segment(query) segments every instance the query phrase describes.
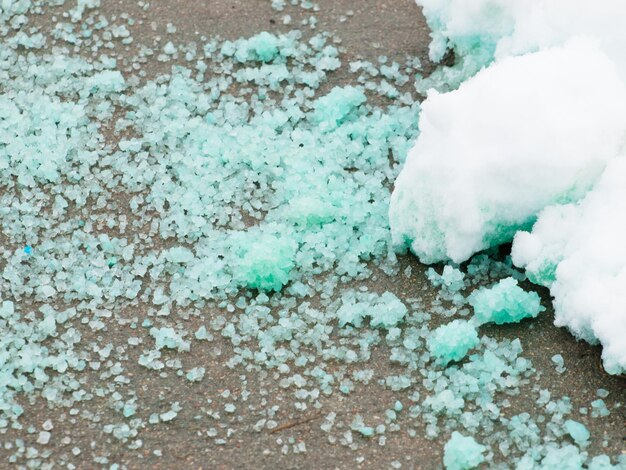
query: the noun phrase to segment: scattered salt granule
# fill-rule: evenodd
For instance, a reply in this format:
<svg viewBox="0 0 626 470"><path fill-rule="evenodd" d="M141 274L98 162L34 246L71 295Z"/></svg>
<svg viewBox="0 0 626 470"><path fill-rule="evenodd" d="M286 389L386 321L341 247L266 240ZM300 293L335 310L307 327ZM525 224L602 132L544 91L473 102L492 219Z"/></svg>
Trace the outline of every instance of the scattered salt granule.
<svg viewBox="0 0 626 470"><path fill-rule="evenodd" d="M49 441L51 436L51 433L47 431L41 431L38 436L37 441L37 443L45 445L46 443L47 445Z"/></svg>
<svg viewBox="0 0 626 470"><path fill-rule="evenodd" d="M564 360L562 356L563 355L557 354L553 356L552 355L551 361L555 364L557 373L562 374L566 369L564 365Z"/></svg>
<svg viewBox="0 0 626 470"><path fill-rule="evenodd" d="M609 392L605 389L601 388L596 391L596 395L600 398L606 398L609 394Z"/></svg>
<svg viewBox="0 0 626 470"><path fill-rule="evenodd" d="M590 434L586 427L582 423L572 420L567 420L564 424L564 428L569 435L570 435L577 445L584 447L588 445Z"/></svg>
<svg viewBox="0 0 626 470"><path fill-rule="evenodd" d="M610 412L605 403L603 399L598 399L591 402L592 411L591 416L596 418L598 417L602 417L609 416Z"/></svg>
<svg viewBox="0 0 626 470"><path fill-rule="evenodd" d="M465 287L465 274L458 269L448 265L446 265L443 270L441 276L432 268L428 268L427 275L428 278L434 286L443 286L452 292L457 292Z"/></svg>
<svg viewBox="0 0 626 470"><path fill-rule="evenodd" d="M205 368L203 367L194 367L187 372L186 377L189 381L193 382L200 381L202 380L205 374Z"/></svg>
<svg viewBox="0 0 626 470"><path fill-rule="evenodd" d="M184 340L181 334L172 328L170 327L166 327L158 328L154 327L150 329L150 334L154 337L156 349L164 349L162 348L176 349L179 351L188 351L190 347L189 341Z"/></svg>
<svg viewBox="0 0 626 470"><path fill-rule="evenodd" d="M582 469L585 461L586 455L581 453L578 447L568 444L564 445L560 447L556 445L552 444L548 449L545 456L541 461L540 469L549 470L571 470Z"/></svg>
<svg viewBox="0 0 626 470"><path fill-rule="evenodd" d="M160 420L166 422L170 421L177 417L178 413L182 409L178 402L175 402L171 404L171 409L166 412L159 415Z"/></svg>
<svg viewBox="0 0 626 470"><path fill-rule="evenodd" d="M358 327L362 325L364 318L369 317L371 327L390 328L396 326L404 318L407 313L407 308L395 295L390 292L386 292L381 295L373 293L362 293L351 291L347 291L342 297L342 304L336 313L341 326L351 324Z"/></svg>
<svg viewBox="0 0 626 470"><path fill-rule="evenodd" d="M365 437L372 437L375 433L375 429L370 426L365 426L363 418L360 414L356 414L350 426L352 430L360 433Z"/></svg>

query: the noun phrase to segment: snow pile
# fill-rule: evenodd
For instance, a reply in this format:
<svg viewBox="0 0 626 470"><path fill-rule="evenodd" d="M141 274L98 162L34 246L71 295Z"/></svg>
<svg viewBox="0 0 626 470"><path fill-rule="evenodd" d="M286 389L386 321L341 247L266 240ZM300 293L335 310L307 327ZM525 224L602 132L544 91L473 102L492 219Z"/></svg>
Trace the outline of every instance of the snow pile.
<svg viewBox="0 0 626 470"><path fill-rule="evenodd" d="M421 133L397 181L391 202L390 217L394 240L398 244L409 242L412 250L422 261L430 263L446 260L462 262L478 251L509 241L518 229L530 227L541 209L554 202L578 200L588 191L601 173L606 162L618 154L626 127L626 86L619 78L611 61L589 41L576 40L559 47L519 57L504 59L463 84L458 90L443 95L433 91L424 103L420 117Z"/></svg>
<svg viewBox="0 0 626 470"><path fill-rule="evenodd" d="M556 325L567 326L577 336L592 342L600 341L604 347L603 353L604 365L608 372L615 373L626 370L626 288L626 217L626 158L620 157L610 162L601 180L582 202L577 204L557 205L546 208L541 214L531 233L521 232L516 235L513 247L513 258L515 263L526 268L530 278L534 281L549 287L555 298Z"/></svg>
<svg viewBox="0 0 626 470"><path fill-rule="evenodd" d="M409 248L424 262L465 261L476 252L511 241L518 231L530 231L545 208L532 234L518 235L514 248L516 264L528 267L530 278L552 288L558 325L568 326L576 336L603 343L605 368L615 374L625 369L626 299L622 293L626 263L619 240L625 195L626 176L615 159L623 153L626 134L626 60L621 52L626 46L623 20L626 16L626 3L606 0L600 2L516 1L418 0L432 29L431 60L441 60L450 47L462 58L442 78L455 87L455 75L465 79L480 70L454 91L445 94L430 90L420 113L420 136L396 182L389 213L393 242L400 249Z"/></svg>

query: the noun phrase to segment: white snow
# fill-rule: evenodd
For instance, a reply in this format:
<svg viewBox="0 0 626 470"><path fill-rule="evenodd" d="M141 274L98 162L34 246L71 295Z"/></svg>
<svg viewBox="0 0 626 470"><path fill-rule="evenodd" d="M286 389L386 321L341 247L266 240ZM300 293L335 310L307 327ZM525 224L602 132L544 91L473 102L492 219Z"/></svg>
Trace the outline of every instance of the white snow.
<svg viewBox="0 0 626 470"><path fill-rule="evenodd" d="M626 146L626 2L619 0L418 0L432 29L431 59L440 60L451 46L462 61L456 72L472 76L456 90L443 94L431 91L422 106L419 137L401 173L391 199L390 218L393 240L397 246L410 248L423 262L464 261L480 250L513 240L514 263L525 268L532 281L549 286L555 299L556 325L568 327L577 337L602 344L605 369L614 374L626 370L626 173Z"/></svg>
<svg viewBox="0 0 626 470"><path fill-rule="evenodd" d="M478 251L511 240L517 229L530 226L541 209L555 202L577 200L588 190L600 175L607 161L619 153L626 126L626 86L619 78L611 61L589 40L572 40L564 46L521 56L503 59L466 82L456 91L443 94L432 92L423 104L420 120L420 136L397 180L390 207L390 220L395 244L411 241L412 251L423 261L429 263L447 260L462 262Z"/></svg>
<svg viewBox="0 0 626 470"><path fill-rule="evenodd" d="M497 58L523 54L562 44L574 36L591 36L598 40L602 49L617 63L622 75L626 78L626 34L624 34L626 13L626 2L620 0L417 0L434 31L430 57L435 60L442 58L446 44L460 49L461 53L471 53L471 48L477 47L491 49Z"/></svg>
<svg viewBox="0 0 626 470"><path fill-rule="evenodd" d="M515 237L512 255L516 264L527 269L530 274L546 270L554 272L554 277L547 282L554 297L555 324L568 327L574 335L592 342L600 341L603 346L603 357L605 369L611 373L626 372L626 156L612 159L595 188L578 204L557 205L546 208L541 214L531 233L519 232Z"/></svg>

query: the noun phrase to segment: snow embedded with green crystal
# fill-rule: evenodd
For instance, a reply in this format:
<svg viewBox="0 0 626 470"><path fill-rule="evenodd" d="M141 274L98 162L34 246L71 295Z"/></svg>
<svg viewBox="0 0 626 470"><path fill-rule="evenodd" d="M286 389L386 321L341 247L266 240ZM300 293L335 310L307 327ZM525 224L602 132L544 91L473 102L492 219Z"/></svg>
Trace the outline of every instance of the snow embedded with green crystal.
<svg viewBox="0 0 626 470"><path fill-rule="evenodd" d="M563 44L568 39L574 36L594 37L602 48L617 64L621 74L626 77L626 61L622 52L626 46L626 37L623 30L624 3L619 0L599 0L595 2L576 0L565 2L558 0L477 0L470 2L462 0L415 0L423 9L423 13L431 30L430 59L438 63L445 57L448 50L454 50L457 62L451 67L442 67L416 86L425 93L431 86L445 90L457 88L459 84L496 60L513 55L520 55Z"/></svg>

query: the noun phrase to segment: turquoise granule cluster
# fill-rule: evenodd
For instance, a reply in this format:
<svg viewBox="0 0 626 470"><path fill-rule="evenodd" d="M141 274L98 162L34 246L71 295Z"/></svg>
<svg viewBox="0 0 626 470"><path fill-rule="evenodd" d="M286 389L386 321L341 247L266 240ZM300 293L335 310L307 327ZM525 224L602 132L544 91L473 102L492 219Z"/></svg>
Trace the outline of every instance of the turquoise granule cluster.
<svg viewBox="0 0 626 470"><path fill-rule="evenodd" d="M512 323L516 323L526 318L533 318L546 309L541 304L540 296L535 292L528 292L519 287L517 279L512 278L507 278L500 281L495 285L490 288L482 288L477 290L470 296L469 301L474 310L475 318L480 324L489 323L501 324Z"/></svg>
<svg viewBox="0 0 626 470"><path fill-rule="evenodd" d="M444 447L444 465L449 470L465 470L475 468L485 461L483 454L487 448L479 444L471 437L467 437L455 431Z"/></svg>
<svg viewBox="0 0 626 470"><path fill-rule="evenodd" d="M428 339L428 346L429 350L433 356L445 364L452 361L457 361L465 357L469 350L477 346L479 342L478 333L473 323L465 320L455 320L442 326L433 331L431 335Z"/></svg>

